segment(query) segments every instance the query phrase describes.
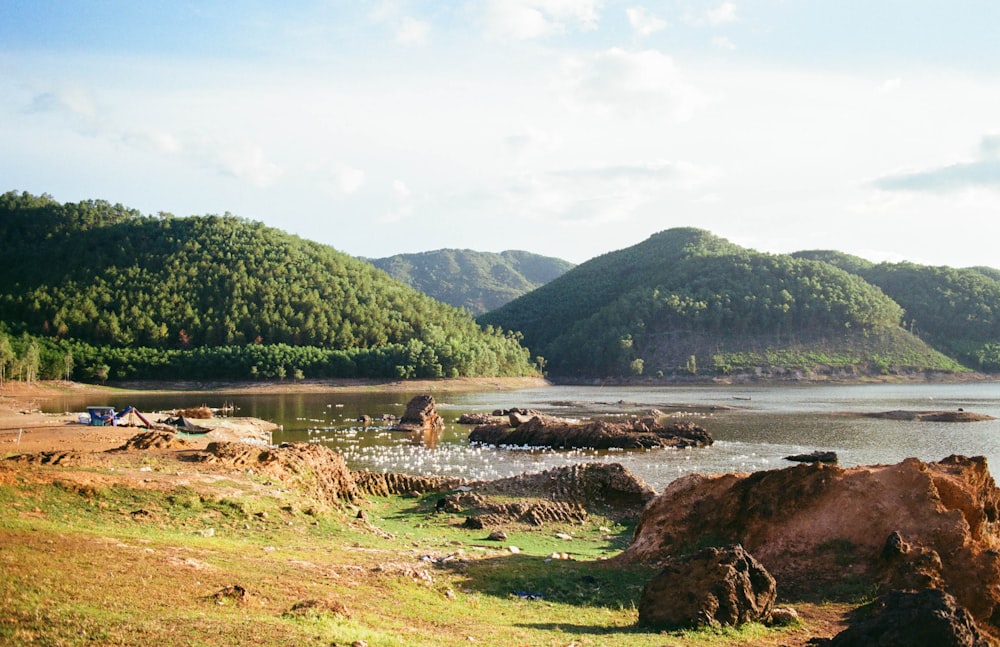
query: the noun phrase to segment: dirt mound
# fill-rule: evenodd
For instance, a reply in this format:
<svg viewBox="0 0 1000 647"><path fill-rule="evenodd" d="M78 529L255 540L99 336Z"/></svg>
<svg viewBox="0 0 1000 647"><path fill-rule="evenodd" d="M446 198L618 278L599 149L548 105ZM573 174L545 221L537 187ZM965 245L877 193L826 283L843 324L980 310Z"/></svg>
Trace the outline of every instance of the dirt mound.
<svg viewBox="0 0 1000 647"><path fill-rule="evenodd" d="M806 593L848 579L886 586L908 577L898 569L923 569L922 579L949 592L980 621L1000 619L1000 537L997 533L1000 494L983 458L950 457L940 462L925 463L912 458L895 465L845 468L824 464L806 464L780 470L715 476L691 475L674 481L645 510L630 547L615 559L627 562L662 564L672 555L683 554L708 541L721 545L739 542L758 559L777 580L780 593ZM914 559L895 559L891 543L905 546Z"/></svg>
<svg viewBox="0 0 1000 647"><path fill-rule="evenodd" d="M466 483L464 479L451 477L417 476L395 473L377 473L366 471L357 471L352 474L359 491L367 495L378 496L447 491L452 490Z"/></svg>
<svg viewBox="0 0 1000 647"><path fill-rule="evenodd" d="M73 467L87 465L92 462L89 457L77 452L73 452L43 451L45 452L30 453L15 455L7 458L8 461L24 465L56 465L66 467Z"/></svg>
<svg viewBox="0 0 1000 647"><path fill-rule="evenodd" d="M604 505L640 511L655 494L654 489L619 463L583 463L560 467L533 474L528 474L475 484L475 490L481 494L498 494L506 496L528 496L543 497L549 500L575 503L584 506Z"/></svg>
<svg viewBox="0 0 1000 647"><path fill-rule="evenodd" d="M498 501L474 493L460 493L450 495L440 500L438 506L439 511L455 513L470 513L462 524L469 528L503 527L513 523L522 523L534 526L542 526L548 523L579 523L587 520L588 512L582 505L575 503L541 500Z"/></svg>
<svg viewBox="0 0 1000 647"><path fill-rule="evenodd" d="M361 495L343 456L322 445L306 443L285 443L275 448L263 448L242 443L224 442L212 442L199 457L201 461L232 468L268 475L288 486L298 487L320 501L336 506L346 503L359 503Z"/></svg>
<svg viewBox="0 0 1000 647"><path fill-rule="evenodd" d="M516 426L506 423L481 425L470 432L469 441L498 446L531 446L557 448L634 449L661 447L693 447L710 445L713 441L708 431L692 422L683 421L665 425L656 417L635 418L621 422L611 422L602 420L574 421L548 416L537 415Z"/></svg>
<svg viewBox="0 0 1000 647"><path fill-rule="evenodd" d="M186 449L191 447L190 443L170 432L156 431L148 431L137 434L129 439L125 444L119 447L108 451L113 452L120 452L132 450L144 450L157 449L161 450L176 449Z"/></svg>

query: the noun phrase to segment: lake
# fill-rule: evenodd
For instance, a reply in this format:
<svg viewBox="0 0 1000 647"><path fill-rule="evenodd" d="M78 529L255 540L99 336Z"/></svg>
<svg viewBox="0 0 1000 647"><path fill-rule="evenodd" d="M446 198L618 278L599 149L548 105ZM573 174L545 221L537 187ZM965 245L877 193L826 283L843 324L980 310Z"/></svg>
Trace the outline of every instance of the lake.
<svg viewBox="0 0 1000 647"><path fill-rule="evenodd" d="M606 387L557 386L513 391L484 391L434 394L438 410L447 423L442 437L429 445L423 439L390 430L382 423L364 428L357 421L360 416L401 415L413 393L318 393L231 395L200 394L128 394L97 402L74 399L51 400L44 405L47 412L84 411L87 405L108 404L119 410L130 404L145 412L203 405L218 407L230 402L237 407L236 415L263 418L283 426L273 437L274 442L305 441L324 444L343 454L353 469L456 476L474 479L493 479L585 461L620 462L659 491L671 481L685 474L765 470L793 465L784 456L818 450L836 451L843 466L897 462L910 456L933 462L951 454L984 455L992 466L1000 465L1000 382L935 384ZM707 448L606 451L478 447L467 442L470 427L454 423L461 414L520 406L566 417L615 417L661 409L696 422L711 431L715 444ZM952 410L959 409L992 415L999 420L970 423L942 423L861 418L862 412Z"/></svg>

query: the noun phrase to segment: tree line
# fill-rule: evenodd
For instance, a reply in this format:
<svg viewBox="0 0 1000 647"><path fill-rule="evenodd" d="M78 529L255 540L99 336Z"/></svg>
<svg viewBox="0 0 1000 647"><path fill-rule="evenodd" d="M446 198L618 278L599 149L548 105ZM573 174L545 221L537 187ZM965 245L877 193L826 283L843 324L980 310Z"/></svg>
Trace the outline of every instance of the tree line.
<svg viewBox="0 0 1000 647"><path fill-rule="evenodd" d="M230 214L184 217L162 213L151 217L101 200L62 204L49 197L12 192L0 195L0 246L6 262L0 268L0 318L15 346L24 335L39 345L43 374L55 372L55 355L72 353L78 378L132 379L202 375L240 379L302 375L309 377L432 377L530 374L534 369L516 334L477 324L467 312L441 303L392 279L369 264L327 247Z"/></svg>

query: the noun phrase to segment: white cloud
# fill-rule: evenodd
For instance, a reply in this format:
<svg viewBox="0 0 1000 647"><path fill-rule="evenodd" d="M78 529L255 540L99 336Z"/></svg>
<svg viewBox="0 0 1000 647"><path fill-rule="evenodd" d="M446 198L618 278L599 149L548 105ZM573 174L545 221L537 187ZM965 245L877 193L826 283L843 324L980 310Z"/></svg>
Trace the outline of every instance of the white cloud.
<svg viewBox="0 0 1000 647"><path fill-rule="evenodd" d="M892 78L884 81L879 87L878 92L881 94L889 94L898 91L902 85L902 80L899 78Z"/></svg>
<svg viewBox="0 0 1000 647"><path fill-rule="evenodd" d="M495 37L519 40L527 40L541 38L573 29L584 31L596 29L599 19L600 0L488 0L485 10L486 31Z"/></svg>
<svg viewBox="0 0 1000 647"><path fill-rule="evenodd" d="M568 59L565 70L573 96L581 103L605 111L653 113L661 114L678 121L688 120L697 108L707 102L704 94L688 81L671 58L656 50L628 51L617 47L608 50L597 52L586 58Z"/></svg>
<svg viewBox="0 0 1000 647"><path fill-rule="evenodd" d="M732 51L736 49L736 45L728 38L723 36L717 36L712 38L712 43L716 48Z"/></svg>
<svg viewBox="0 0 1000 647"><path fill-rule="evenodd" d="M342 162L337 162L332 170L333 185L336 192L345 195L353 194L359 190L365 182L366 178L366 173L362 170L350 166Z"/></svg>
<svg viewBox="0 0 1000 647"><path fill-rule="evenodd" d="M706 12L706 17L709 23L713 25L717 25L734 22L738 20L736 6L734 2L724 2L716 8Z"/></svg>
<svg viewBox="0 0 1000 647"><path fill-rule="evenodd" d="M382 223L398 223L408 218L413 214L415 208L411 190L405 182L399 179L394 179L392 185L391 205L388 209L378 220Z"/></svg>
<svg viewBox="0 0 1000 647"><path fill-rule="evenodd" d="M283 175L283 170L276 164L267 159L263 150L257 145L245 142L239 143L233 143L205 142L199 154L207 165L216 169L221 173L249 183L259 187L268 187Z"/></svg>
<svg viewBox="0 0 1000 647"><path fill-rule="evenodd" d="M898 191L944 193L968 190L985 189L1000 191L1000 135L992 134L983 137L980 143L978 156L970 160L922 170L900 172L878 178L874 183L876 187L885 191Z"/></svg>
<svg viewBox="0 0 1000 647"><path fill-rule="evenodd" d="M385 25L392 29L394 37L396 43L407 46L418 45L425 45L428 41L432 26L430 22L412 17L404 14L400 3L392 0L385 0L378 3L368 14L369 19L379 24Z"/></svg>
<svg viewBox="0 0 1000 647"><path fill-rule="evenodd" d="M421 45L427 43L431 27L430 23L410 17L405 17L397 25L395 34L397 42L404 45Z"/></svg>
<svg viewBox="0 0 1000 647"><path fill-rule="evenodd" d="M638 209L662 199L667 195L686 194L699 191L718 176L714 173L691 164L658 160L645 163L608 166L579 167L526 174L513 179L504 192L509 211L522 218L535 221L553 221L589 225L626 221L633 217Z"/></svg>
<svg viewBox="0 0 1000 647"><path fill-rule="evenodd" d="M640 6L627 8L626 12L629 23L637 37L644 37L664 29L669 26L666 21L654 15L647 8Z"/></svg>

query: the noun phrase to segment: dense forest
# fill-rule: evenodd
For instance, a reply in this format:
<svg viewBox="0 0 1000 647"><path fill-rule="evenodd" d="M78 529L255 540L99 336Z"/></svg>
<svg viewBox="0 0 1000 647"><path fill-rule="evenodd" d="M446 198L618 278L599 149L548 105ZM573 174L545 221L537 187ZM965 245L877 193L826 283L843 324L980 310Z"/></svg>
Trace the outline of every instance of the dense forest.
<svg viewBox="0 0 1000 647"><path fill-rule="evenodd" d="M99 201L61 204L47 196L10 192L0 196L0 245L5 261L0 267L0 321L5 326L0 341L0 371L7 374L113 379L156 377L413 377L523 375L535 371L516 335L477 325L468 312L443 304L391 278L369 264L327 247L229 214L185 217L162 214L146 217L132 209Z"/></svg>
<svg viewBox="0 0 1000 647"><path fill-rule="evenodd" d="M495 309L518 297L558 277L574 266L569 262L524 251L510 250L499 253L481 252L469 250L444 249L414 254L402 254L370 261L396 279L440 301L463 308L476 315Z"/></svg>
<svg viewBox="0 0 1000 647"><path fill-rule="evenodd" d="M873 263L837 252L816 250L796 253L796 257L821 260L842 268L877 286L905 310L903 325L912 333L966 365L987 372L1000 372L1000 270L983 267L961 269L918 265L911 263Z"/></svg>
<svg viewBox="0 0 1000 647"><path fill-rule="evenodd" d="M797 371L878 372L926 370L959 371L963 366L932 348L903 328L905 310L882 290L860 276L822 260L761 253L742 248L699 229L683 228L664 231L633 247L600 256L577 267L539 289L479 318L482 323L518 330L533 353L541 356L551 375L564 377L664 375L758 371Z"/></svg>

